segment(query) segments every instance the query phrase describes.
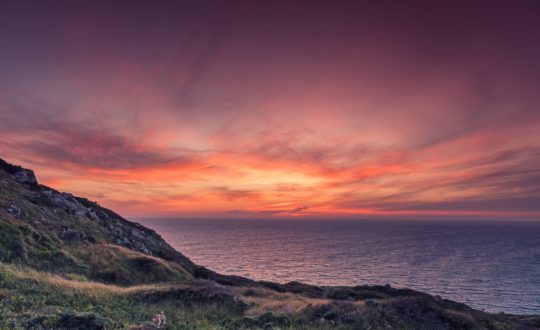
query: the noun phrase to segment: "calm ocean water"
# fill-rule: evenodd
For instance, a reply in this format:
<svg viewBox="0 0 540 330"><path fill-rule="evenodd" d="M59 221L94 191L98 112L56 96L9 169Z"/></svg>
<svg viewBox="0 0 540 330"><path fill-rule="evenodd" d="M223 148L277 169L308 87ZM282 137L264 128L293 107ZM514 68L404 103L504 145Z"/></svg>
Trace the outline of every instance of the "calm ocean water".
<svg viewBox="0 0 540 330"><path fill-rule="evenodd" d="M540 223L528 222L403 221L301 220L219 220L147 219L136 220L154 229L174 247L197 263L221 273L245 276L255 279L282 282L295 281L323 285L390 284L395 287L407 287L465 303L472 307L487 311L526 314L540 314Z"/></svg>

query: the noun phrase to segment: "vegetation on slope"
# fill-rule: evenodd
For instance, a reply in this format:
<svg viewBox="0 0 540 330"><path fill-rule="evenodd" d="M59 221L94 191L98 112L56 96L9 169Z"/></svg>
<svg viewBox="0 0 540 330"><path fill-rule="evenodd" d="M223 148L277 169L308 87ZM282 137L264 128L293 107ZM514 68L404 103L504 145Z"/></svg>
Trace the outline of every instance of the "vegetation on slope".
<svg viewBox="0 0 540 330"><path fill-rule="evenodd" d="M239 277L221 275L196 265L161 239L154 231L129 221L91 201L38 184L33 173L0 160L0 329L156 329L153 318L162 312L166 317L165 329L489 329L540 329L540 318L508 315L494 315L474 310L464 305L411 290L395 289L388 286L320 287L296 283L281 284L254 281Z"/></svg>

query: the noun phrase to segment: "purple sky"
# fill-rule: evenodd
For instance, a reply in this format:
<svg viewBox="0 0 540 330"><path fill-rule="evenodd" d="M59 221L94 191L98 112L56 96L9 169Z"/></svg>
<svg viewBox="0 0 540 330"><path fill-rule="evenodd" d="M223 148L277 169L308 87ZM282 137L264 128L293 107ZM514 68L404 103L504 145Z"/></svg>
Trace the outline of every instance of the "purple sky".
<svg viewBox="0 0 540 330"><path fill-rule="evenodd" d="M490 216L539 218L540 210L540 1L153 1L14 1L3 4L0 18L0 157L35 169L42 183L90 197L127 215L332 216Z"/></svg>

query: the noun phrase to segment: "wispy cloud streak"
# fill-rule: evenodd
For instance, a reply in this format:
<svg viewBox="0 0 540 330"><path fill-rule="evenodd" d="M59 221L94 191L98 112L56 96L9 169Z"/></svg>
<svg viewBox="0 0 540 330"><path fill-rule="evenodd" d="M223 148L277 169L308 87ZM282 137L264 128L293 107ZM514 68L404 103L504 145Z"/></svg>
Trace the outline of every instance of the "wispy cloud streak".
<svg viewBox="0 0 540 330"><path fill-rule="evenodd" d="M101 3L52 5L11 3L0 14L0 156L36 169L42 182L96 199L129 215L302 216L469 216L540 217L540 100L538 96L540 20L537 1L524 1L514 4L482 6L458 1L442 5L414 1L406 5L351 2L337 4L234 1L218 3L194 2L122 5Z"/></svg>

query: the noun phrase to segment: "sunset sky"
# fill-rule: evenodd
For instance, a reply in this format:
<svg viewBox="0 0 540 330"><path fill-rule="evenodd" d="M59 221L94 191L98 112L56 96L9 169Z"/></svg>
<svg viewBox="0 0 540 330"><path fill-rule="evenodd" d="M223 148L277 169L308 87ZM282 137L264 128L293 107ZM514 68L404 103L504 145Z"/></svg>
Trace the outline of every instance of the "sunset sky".
<svg viewBox="0 0 540 330"><path fill-rule="evenodd" d="M275 217L490 217L540 219L540 1L290 1L13 1L3 3L0 15L0 158L34 169L41 183L88 198L127 216Z"/></svg>

